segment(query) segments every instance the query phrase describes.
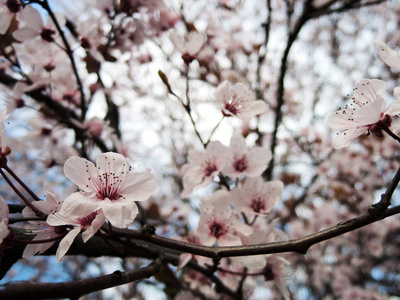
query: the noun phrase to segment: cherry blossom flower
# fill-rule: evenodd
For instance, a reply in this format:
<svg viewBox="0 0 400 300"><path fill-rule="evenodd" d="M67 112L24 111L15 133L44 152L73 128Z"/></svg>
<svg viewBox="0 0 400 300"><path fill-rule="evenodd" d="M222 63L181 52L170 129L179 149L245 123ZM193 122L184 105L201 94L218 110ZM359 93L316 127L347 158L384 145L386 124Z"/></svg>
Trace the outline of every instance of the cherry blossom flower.
<svg viewBox="0 0 400 300"><path fill-rule="evenodd" d="M194 31L189 32L186 36L181 36L175 29L171 29L168 34L170 40L174 46L178 51L182 53L182 58L187 64L194 60L197 54L203 46L205 38L204 34Z"/></svg>
<svg viewBox="0 0 400 300"><path fill-rule="evenodd" d="M148 199L157 187L158 184L155 176L149 172L137 172L131 173L131 168L128 164L124 156L117 153L109 152L98 155L97 163L97 167L91 162L83 158L77 157L72 157L65 162L64 169L65 175L79 187L80 191L72 194L65 199L61 209L60 214L68 218L86 217L101 208L105 216L113 226L120 228L125 228L132 224L138 212L138 208L135 201L143 201Z"/></svg>
<svg viewBox="0 0 400 300"><path fill-rule="evenodd" d="M256 100L254 92L246 85L240 82L238 82L232 85L229 81L223 81L218 87L215 93L217 101L218 101L222 109L222 113L226 116L235 116L243 120L247 120L251 118L256 115L261 114L265 111L266 107L266 103L261 100Z"/></svg>
<svg viewBox="0 0 400 300"><path fill-rule="evenodd" d="M72 244L77 235L83 230L82 238L85 243L98 231L105 221L105 217L101 209L93 212L86 216L82 218L71 218L66 217L59 213L54 213L48 216L47 223L52 226L57 226L72 225L74 228L68 232L68 233L61 241L57 250L56 255L57 259L60 261L67 252Z"/></svg>
<svg viewBox="0 0 400 300"><path fill-rule="evenodd" d="M389 104L386 109L383 110L385 103L384 97L386 89L386 82L375 79L372 80L364 79L355 88L351 104L346 105L344 109L340 109L336 112L332 113L328 120L328 126L334 129L345 130L334 137L333 146L336 149L343 147L348 146L351 140L356 138L366 132L371 132L378 136L383 136L379 124L390 127L392 120L391 116L400 114L400 88L395 88L394 94L397 99Z"/></svg>
<svg viewBox="0 0 400 300"><path fill-rule="evenodd" d="M281 199L282 195L283 188L283 184L280 180L265 182L262 177L256 177L254 178L247 178L243 186L234 188L231 192L232 201L236 208L241 211L245 213L256 214L262 214L269 213L272 209L277 201Z"/></svg>
<svg viewBox="0 0 400 300"><path fill-rule="evenodd" d="M218 141L211 141L207 146L204 152L194 150L190 150L188 156L188 163L182 167L183 177L183 183L184 189L181 195L183 197L187 197L192 192L194 188L206 187L212 180L214 176L218 175L221 170L225 167L226 159L226 154L227 148Z"/></svg>
<svg viewBox="0 0 400 300"><path fill-rule="evenodd" d="M104 61L104 58L98 50L98 46L100 42L99 28L102 27L91 19L84 20L86 21L79 22L78 26L78 30L80 37L80 43L81 47L88 51L93 58L100 62Z"/></svg>
<svg viewBox="0 0 400 300"><path fill-rule="evenodd" d="M12 19L15 15L16 13L20 12L21 8L21 4L19 0L8 0L4 3L2 0L0 3L0 34L5 34L9 27Z"/></svg>
<svg viewBox="0 0 400 300"><path fill-rule="evenodd" d="M0 246L3 242L3 241L8 235L9 234L8 223L9 209L7 204L5 200L0 196Z"/></svg>
<svg viewBox="0 0 400 300"><path fill-rule="evenodd" d="M101 135L104 129L104 122L102 119L95 117L93 118L84 122L84 126L87 131L88 135L92 138L99 138Z"/></svg>
<svg viewBox="0 0 400 300"><path fill-rule="evenodd" d="M198 232L198 236L203 245L211 246L217 243L222 246L227 246L242 245L241 238L236 234L239 233L248 237L252 232L252 228L244 223L241 223L233 213L231 206L229 192L222 190L218 190L213 194L211 198L203 201L199 206L200 216Z"/></svg>
<svg viewBox="0 0 400 300"><path fill-rule="evenodd" d="M234 178L239 177L242 173L248 176L253 177L261 175L263 171L267 168L268 163L272 157L270 150L266 148L258 147L247 148L245 138L240 134L236 134L232 136L229 151L230 152L228 160L227 165L221 172L226 175Z"/></svg>
<svg viewBox="0 0 400 300"><path fill-rule="evenodd" d="M19 15L18 20L26 24L17 30L13 34L14 38L20 41L25 41L40 36L43 41L49 42L53 42L56 34L57 30L55 25L49 16L47 20L47 25L45 26L41 17L38 11L29 5L24 8L24 9ZM66 22L65 17L58 13L54 13L58 22L61 28L64 26Z"/></svg>
<svg viewBox="0 0 400 300"><path fill-rule="evenodd" d="M264 279L267 281L273 281L280 291L282 295L285 300L289 300L290 296L289 292L286 286L286 266L290 264L287 260L282 257L277 255L272 256L268 257L266 265L263 270L264 274Z"/></svg>
<svg viewBox="0 0 400 300"><path fill-rule="evenodd" d="M375 40L374 42L374 46L380 57L387 65L396 70L400 72L400 55L399 50L395 51L389 48L383 41L379 40Z"/></svg>
<svg viewBox="0 0 400 300"><path fill-rule="evenodd" d="M57 212L61 209L62 201L52 186L45 182L44 188L47 193L45 201L34 201L32 204L45 214L49 215ZM32 230L32 234L33 233L37 235L31 240L44 240L54 238L60 235L56 227L50 226L47 222L43 221L31 221L30 223L37 226L46 227L45 229ZM50 242L33 244L28 244L25 249L23 253L23 258L28 258L34 255L43 253L53 245L55 241ZM36 215L31 208L27 207L22 211L24 218L35 217Z"/></svg>

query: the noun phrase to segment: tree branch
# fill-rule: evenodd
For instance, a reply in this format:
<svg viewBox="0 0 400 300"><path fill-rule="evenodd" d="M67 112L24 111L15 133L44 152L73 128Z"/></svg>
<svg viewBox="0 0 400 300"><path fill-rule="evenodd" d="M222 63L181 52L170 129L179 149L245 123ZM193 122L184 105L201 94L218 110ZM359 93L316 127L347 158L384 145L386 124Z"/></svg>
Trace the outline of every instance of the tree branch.
<svg viewBox="0 0 400 300"><path fill-rule="evenodd" d="M98 291L143 279L152 277L159 272L162 262L161 258L157 258L147 266L139 269L125 272L117 271L111 274L94 278L90 278L71 282L51 283L35 283L27 282L15 283L7 285L2 289L0 289L0 299L45 299L64 298L77 299L82 296L90 293Z"/></svg>

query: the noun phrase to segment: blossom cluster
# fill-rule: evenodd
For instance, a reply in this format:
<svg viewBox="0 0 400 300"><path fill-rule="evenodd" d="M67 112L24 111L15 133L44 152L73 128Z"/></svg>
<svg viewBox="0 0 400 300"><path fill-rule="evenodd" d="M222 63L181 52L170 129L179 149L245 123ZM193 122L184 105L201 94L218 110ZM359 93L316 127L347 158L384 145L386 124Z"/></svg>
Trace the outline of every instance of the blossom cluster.
<svg viewBox="0 0 400 300"><path fill-rule="evenodd" d="M301 12L303 5L270 3L268 15L272 19L265 24L266 8L247 1L193 1L194 10L184 2L156 0L108 0L79 2L84 11L53 13L50 1L0 0L0 86L6 110L0 113L0 170L2 189L0 199L0 257L7 256L22 244L27 246L18 255L25 259L56 249L56 258L61 261L68 254L91 251L94 244L109 248L128 265L133 263L136 268L125 268L124 272L148 270L163 262L156 280L165 283L165 294L172 299L256 298L260 290L272 298L291 299L290 290L304 298L383 299L378 292L395 294L399 289L396 283L398 218L388 218L349 233L351 239L338 237L332 241L325 241L336 224L364 213L386 187L398 164L400 89L394 81L400 68L400 55L381 41L375 41L375 47L391 78L363 79L356 85L351 102L330 116L328 125L339 132L333 140L333 149L347 146L359 136L359 145L334 152L323 126L316 126L321 119L319 98L308 108L309 97L305 89L316 87L313 77L319 63L311 59L298 59L292 49L289 62L285 59L297 35L283 48L278 25L299 24L298 30L311 16L320 17L322 7L316 3ZM260 244L292 246L294 250L308 255L293 253L228 257L219 258L218 251L254 252L265 246ZM161 169L163 181L156 195L158 181L151 171L135 172L129 164L132 145L143 164ZM331 36L332 28L321 21L314 37L299 35L310 47ZM228 146L215 139L214 133L222 132L225 125L236 127L239 118L242 134L234 133ZM221 119L206 142L201 138L213 120L211 112ZM7 138L5 120L8 116L18 139ZM322 12L341 10L340 0L327 3ZM160 90L151 76L157 68L164 85ZM200 151L192 147L193 129L204 148ZM342 47L333 47L338 65L344 61ZM308 234L318 243L310 249L303 248ZM43 201L33 192L44 183L45 196ZM81 247L71 247L77 239L94 241ZM240 6L251 19L251 23L241 22ZM141 256L155 259L147 270ZM338 37L345 23L344 17L335 28ZM178 281L179 291L170 291L170 282ZM197 254L203 251L217 254L213 259ZM266 34L257 26L256 34L249 33L254 24L261 24ZM290 289L285 286L289 274L295 281ZM323 53L328 44L335 45L338 39L317 48ZM74 185L74 192L65 187L68 178ZM174 249L177 245L186 247L187 252ZM76 275L82 275L85 266L80 266ZM253 6L260 18L252 18ZM207 91L213 93L212 102L207 98ZM22 265L36 260L19 260ZM328 235L320 230L332 227ZM381 139L387 133L394 139ZM322 81L332 83L330 75ZM364 17L353 24L363 24ZM257 140L250 148L250 140Z"/></svg>
<svg viewBox="0 0 400 300"><path fill-rule="evenodd" d="M222 187L209 197L203 197L199 206L200 217L197 229L188 240L197 244L209 246L217 245L222 246L237 246L246 244L250 245L262 242L276 241L280 234L274 226L274 222L268 221L267 217L272 211L276 202L282 198L283 184L280 180L270 181L265 181L262 175L272 157L269 149L255 146L250 148L246 146L246 139L240 134L234 134L231 139L230 146L226 147L218 141L209 142L204 151L190 150L187 163L182 168L183 190L181 197L187 197L196 189L208 186L215 178ZM271 262L276 259L278 263L274 265L273 270L269 260L264 256L253 257L233 258L232 260L242 266L251 269L270 269L271 274L275 274L273 278L287 300L288 294L285 285L285 269L286 261L280 257L271 258ZM182 254L179 266L181 268L192 258L204 265L211 264L209 260L187 254ZM235 181L233 186L229 183L233 180Z"/></svg>

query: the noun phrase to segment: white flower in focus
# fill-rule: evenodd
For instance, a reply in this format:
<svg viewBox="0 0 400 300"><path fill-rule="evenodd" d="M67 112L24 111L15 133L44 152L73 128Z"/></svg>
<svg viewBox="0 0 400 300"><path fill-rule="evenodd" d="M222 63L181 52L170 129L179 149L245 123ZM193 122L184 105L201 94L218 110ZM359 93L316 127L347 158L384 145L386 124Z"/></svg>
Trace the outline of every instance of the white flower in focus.
<svg viewBox="0 0 400 300"><path fill-rule="evenodd" d="M91 162L83 158L77 157L72 157L67 160L64 166L64 174L79 187L80 191L72 194L65 199L59 214L69 218L85 217L101 208L105 216L113 226L120 228L125 228L132 224L138 212L138 208L135 201L142 201L147 200L156 189L158 184L155 176L149 172L137 172L131 173L131 168L123 155L111 152L99 154L97 161L97 167Z"/></svg>
<svg viewBox="0 0 400 300"><path fill-rule="evenodd" d="M334 129L344 130L334 137L333 146L336 149L343 147L348 146L351 140L356 138L366 132L371 132L378 136L383 136L379 123L389 128L392 120L391 116L400 114L400 100L399 96L400 88L395 88L394 93L397 99L389 104L387 108L383 110L385 103L384 97L386 89L386 82L375 79L371 80L365 79L358 83L354 90L354 94L351 104L346 105L344 109L340 109L336 112L331 114L328 120L328 126Z"/></svg>
<svg viewBox="0 0 400 300"><path fill-rule="evenodd" d="M241 211L245 213L254 214L263 214L271 212L272 208L274 207L275 203L281 199L283 190L283 182L278 180L274 181L264 182L263 177L257 177L253 178L247 178L245 182L242 187L238 187L234 188L231 192L232 201L236 208Z"/></svg>
<svg viewBox="0 0 400 300"><path fill-rule="evenodd" d="M52 226L57 226L72 225L75 229L70 230L66 236L62 239L57 250L56 255L57 259L60 261L67 252L72 244L77 235L83 230L82 238L85 243L98 231L105 221L105 216L101 210L97 210L82 218L71 218L65 217L58 213L54 213L48 216L47 223Z"/></svg>
<svg viewBox="0 0 400 300"><path fill-rule="evenodd" d="M204 44L205 38L204 34L200 33L196 31L191 31L185 36L181 36L175 29L171 29L168 34L169 38L171 42L178 51L182 53L182 58L187 64L194 60L196 55L200 50Z"/></svg>
<svg viewBox="0 0 400 300"><path fill-rule="evenodd" d="M248 176L253 177L261 175L262 173L267 167L268 162L271 160L272 156L270 150L266 148L258 147L247 148L245 138L240 134L236 134L232 136L230 145L229 150L230 154L228 160L227 165L222 171L222 173L230 177L234 178L239 177L242 173Z"/></svg>
<svg viewBox="0 0 400 300"><path fill-rule="evenodd" d="M379 40L375 40L374 42L374 46L380 57L387 65L396 70L400 72L400 55L399 51L395 51L389 48L383 41Z"/></svg>
<svg viewBox="0 0 400 300"><path fill-rule="evenodd" d="M226 116L235 116L243 120L247 120L251 118L256 115L261 114L265 111L266 107L266 103L261 100L257 100L253 91L244 84L240 82L238 82L232 85L229 81L223 81L218 87L215 93L217 101L218 101L222 109L222 113Z"/></svg>
<svg viewBox="0 0 400 300"><path fill-rule="evenodd" d="M213 194L211 198L203 201L199 207L200 213L200 217L198 231L198 236L203 245L211 246L217 243L221 246L227 246L242 245L241 238L235 233L239 233L245 236L250 235L253 231L251 227L239 221L232 211L229 192L222 190L218 190Z"/></svg>
<svg viewBox="0 0 400 300"><path fill-rule="evenodd" d="M221 170L225 167L226 161L226 154L227 148L218 141L211 141L207 146L204 152L194 150L190 150L188 156L188 163L182 167L183 177L183 183L184 189L181 195L182 197L186 197L192 192L194 188L205 187L212 181L213 177L218 175Z"/></svg>

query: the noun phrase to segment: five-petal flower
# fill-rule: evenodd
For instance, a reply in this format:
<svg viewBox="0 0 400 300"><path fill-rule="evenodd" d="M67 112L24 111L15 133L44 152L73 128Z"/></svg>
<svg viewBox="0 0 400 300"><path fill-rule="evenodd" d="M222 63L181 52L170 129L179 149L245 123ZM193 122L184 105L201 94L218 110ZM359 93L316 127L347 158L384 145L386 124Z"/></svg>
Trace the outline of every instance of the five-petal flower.
<svg viewBox="0 0 400 300"><path fill-rule="evenodd" d="M239 233L245 236L250 235L253 231L251 227L239 221L237 217L233 213L230 202L230 193L224 190L217 190L212 196L212 197L202 202L199 207L200 213L198 236L203 245L211 246L217 243L222 246L226 246L243 245L240 237L235 233Z"/></svg>
<svg viewBox="0 0 400 300"><path fill-rule="evenodd" d="M85 159L78 157L72 157L68 159L64 166L64 174L79 187L80 191L72 194L65 199L59 214L69 217L85 217L100 209L113 226L120 228L125 228L132 224L138 212L138 208L134 201L140 201L147 200L155 190L158 184L155 176L149 172L137 172L131 173L131 168L123 155L110 152L99 155L97 162L97 167L91 162Z"/></svg>
<svg viewBox="0 0 400 300"><path fill-rule="evenodd" d="M182 167L183 177L183 183L184 189L181 195L183 197L187 197L192 192L194 188L205 187L211 182L214 176L218 175L220 171L224 168L226 161L226 152L227 148L218 141L211 141L206 148L205 153L200 151L192 150L189 151L188 159L188 163Z"/></svg>
<svg viewBox="0 0 400 300"><path fill-rule="evenodd" d="M354 91L354 95L352 99L352 103L334 113L332 113L328 120L328 126L334 129L344 130L338 134L332 143L335 149L348 146L351 140L356 138L366 132L372 132L379 136L383 136L377 122L389 128L391 124L391 116L400 114L400 99L398 98L387 106L387 108L383 110L385 103L384 97L386 89L386 82L375 79L371 80L365 79L358 83ZM394 95L398 94L397 87Z"/></svg>
<svg viewBox="0 0 400 300"><path fill-rule="evenodd" d="M240 134L236 134L232 136L232 137L229 149L229 156L228 161L226 166L221 172L226 175L234 178L239 177L242 173L250 177L260 176L267 167L268 162L272 159L272 155L269 149L261 147L257 147L247 148L245 138Z"/></svg>
<svg viewBox="0 0 400 300"><path fill-rule="evenodd" d="M228 116L235 116L243 120L248 120L256 115L261 114L265 111L266 107L266 103L261 100L257 100L253 91L243 83L239 82L232 85L229 81L223 81L218 87L215 93L217 101L218 101L221 107L223 115Z"/></svg>

